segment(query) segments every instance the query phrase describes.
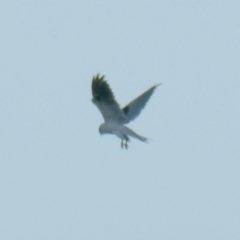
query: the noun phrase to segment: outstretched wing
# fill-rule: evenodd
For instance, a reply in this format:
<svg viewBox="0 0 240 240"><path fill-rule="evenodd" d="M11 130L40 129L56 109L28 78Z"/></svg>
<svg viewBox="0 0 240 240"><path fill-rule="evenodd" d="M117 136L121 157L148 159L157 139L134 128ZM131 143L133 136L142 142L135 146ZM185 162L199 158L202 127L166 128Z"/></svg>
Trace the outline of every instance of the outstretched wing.
<svg viewBox="0 0 240 240"><path fill-rule="evenodd" d="M95 105L96 103L96 105L102 114L103 118L104 118L105 122L110 121L115 121L121 123L126 121L126 119L124 113L123 113L115 99L112 91L108 84L104 78L104 74L101 78L98 73L92 80L92 92L93 98L92 100Z"/></svg>
<svg viewBox="0 0 240 240"><path fill-rule="evenodd" d="M141 111L145 106L147 102L151 96L158 85L161 85L159 84L152 87L148 90L132 101L122 109L126 117L126 121L124 122L125 124L128 123L133 120L139 115Z"/></svg>

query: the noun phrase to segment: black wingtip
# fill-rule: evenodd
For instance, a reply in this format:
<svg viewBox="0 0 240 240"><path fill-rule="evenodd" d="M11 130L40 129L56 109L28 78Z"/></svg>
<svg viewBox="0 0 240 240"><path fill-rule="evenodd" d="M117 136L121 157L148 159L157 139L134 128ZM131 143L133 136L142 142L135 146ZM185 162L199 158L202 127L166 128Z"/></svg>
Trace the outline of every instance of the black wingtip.
<svg viewBox="0 0 240 240"><path fill-rule="evenodd" d="M105 77L105 75L102 75L101 78L99 73L98 73L94 76L93 77L92 81L100 81L98 80L103 81Z"/></svg>
<svg viewBox="0 0 240 240"><path fill-rule="evenodd" d="M155 85L151 88L156 88L162 84L163 83L159 83Z"/></svg>
<svg viewBox="0 0 240 240"><path fill-rule="evenodd" d="M100 102L101 101L104 99L104 101L106 101L110 103L114 102L114 96L112 91L109 85L105 79L105 75L100 76L99 72L98 74L93 77L92 82L92 93L93 97L95 100Z"/></svg>

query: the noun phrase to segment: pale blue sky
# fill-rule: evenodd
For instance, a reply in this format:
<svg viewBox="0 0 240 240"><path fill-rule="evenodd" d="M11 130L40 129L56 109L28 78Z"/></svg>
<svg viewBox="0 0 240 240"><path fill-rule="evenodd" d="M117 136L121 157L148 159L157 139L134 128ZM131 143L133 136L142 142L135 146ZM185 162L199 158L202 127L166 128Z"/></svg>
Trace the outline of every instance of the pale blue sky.
<svg viewBox="0 0 240 240"><path fill-rule="evenodd" d="M24 1L1 1L0 6L0 196L0 240L50 240L54 239L121 240L157 240L161 239L176 240L238 240L240 235L240 106L240 32L239 1L103 1L55 1ZM150 143L146 144L134 139L130 142L128 151L120 149L120 140L114 136L100 136L98 129L103 120L101 115L91 101L91 77L98 72L105 75L120 105L124 105L153 85L162 82L137 120L128 125L136 132L151 139Z"/></svg>

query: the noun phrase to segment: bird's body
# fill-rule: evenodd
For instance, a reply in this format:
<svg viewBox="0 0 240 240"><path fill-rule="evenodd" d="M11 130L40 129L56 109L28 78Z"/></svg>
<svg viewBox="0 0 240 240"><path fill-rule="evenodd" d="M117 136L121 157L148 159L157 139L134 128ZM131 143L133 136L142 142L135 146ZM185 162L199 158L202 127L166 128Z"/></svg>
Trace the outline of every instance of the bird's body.
<svg viewBox="0 0 240 240"><path fill-rule="evenodd" d="M116 101L112 92L108 84L104 79L104 76L100 77L97 74L92 81L92 91L93 97L92 101L98 108L102 114L105 121L104 123L100 125L99 130L100 134L114 134L121 139L121 147L129 148L127 142L130 140L129 137L133 137L138 139L141 141L146 142L147 138L141 136L136 133L129 128L123 125L128 123L134 119L138 116L155 89L159 85L156 85L151 88L135 99L122 109L121 109Z"/></svg>

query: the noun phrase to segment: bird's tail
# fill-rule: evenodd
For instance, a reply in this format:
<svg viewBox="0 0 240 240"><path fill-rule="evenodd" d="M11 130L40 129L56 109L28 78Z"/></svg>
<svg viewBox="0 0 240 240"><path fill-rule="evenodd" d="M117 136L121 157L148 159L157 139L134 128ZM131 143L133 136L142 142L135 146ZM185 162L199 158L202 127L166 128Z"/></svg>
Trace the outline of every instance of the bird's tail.
<svg viewBox="0 0 240 240"><path fill-rule="evenodd" d="M124 127L126 132L126 136L127 134L128 136L136 138L140 140L141 141L146 142L149 140L147 138L139 135L129 128L125 126Z"/></svg>

